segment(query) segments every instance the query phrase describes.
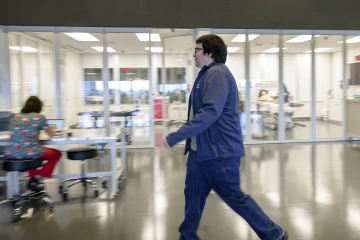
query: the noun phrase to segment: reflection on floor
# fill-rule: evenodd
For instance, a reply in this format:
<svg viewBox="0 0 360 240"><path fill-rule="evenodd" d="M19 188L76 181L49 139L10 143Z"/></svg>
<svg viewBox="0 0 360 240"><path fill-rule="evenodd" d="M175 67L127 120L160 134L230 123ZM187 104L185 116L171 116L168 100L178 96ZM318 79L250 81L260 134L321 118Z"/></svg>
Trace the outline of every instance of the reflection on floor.
<svg viewBox="0 0 360 240"><path fill-rule="evenodd" d="M287 144L246 146L246 156L242 161L241 173L243 189L254 197L274 221L288 229L291 240L301 239L332 240L352 240L359 239L360 229L360 160L360 143L324 143L319 144ZM80 200L81 192L73 188L70 194L71 200L67 203L62 202L57 192L58 183L54 179L48 182L47 187L56 202L54 215L50 216L39 210L35 210L33 217L14 224L9 223L11 213L9 205L0 205L0 239L12 240L29 239L78 239L95 240L104 239L141 240L169 240L178 239L177 229L183 218L184 201L183 196L186 157L182 153L182 146L178 146L170 151L161 148L146 150L132 150L128 152L127 167L128 179L120 185L120 194L115 200L107 198L107 194L103 192L97 200L89 196L84 203ZM258 239L246 222L238 216L215 194L209 196L198 233L202 240L217 240ZM70 161L66 161L65 171L78 168ZM102 166L94 160L88 168L98 168ZM107 162L103 167L108 167ZM156 143L160 143L161 137Z"/></svg>

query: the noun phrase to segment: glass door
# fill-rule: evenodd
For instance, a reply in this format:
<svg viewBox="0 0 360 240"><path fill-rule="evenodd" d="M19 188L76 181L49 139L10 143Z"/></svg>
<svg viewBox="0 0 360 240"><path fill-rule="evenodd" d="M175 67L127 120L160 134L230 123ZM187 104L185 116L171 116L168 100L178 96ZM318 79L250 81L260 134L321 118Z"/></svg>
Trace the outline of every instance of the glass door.
<svg viewBox="0 0 360 240"><path fill-rule="evenodd" d="M175 131L187 121L188 105L188 100L195 77L195 67L193 55L193 50L195 46L194 35L193 29L188 31L161 34L163 49L162 55L160 56L162 60L162 68L157 68L157 96L154 96L154 115L155 121L162 121L162 129L163 137Z"/></svg>

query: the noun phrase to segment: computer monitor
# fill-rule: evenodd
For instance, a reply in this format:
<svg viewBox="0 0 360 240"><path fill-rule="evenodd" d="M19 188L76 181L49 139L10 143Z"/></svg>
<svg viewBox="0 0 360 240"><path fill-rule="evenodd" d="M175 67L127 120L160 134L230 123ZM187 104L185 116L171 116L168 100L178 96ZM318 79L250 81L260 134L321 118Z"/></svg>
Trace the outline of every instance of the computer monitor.
<svg viewBox="0 0 360 240"><path fill-rule="evenodd" d="M63 131L65 123L64 119L48 119L47 122L49 126L53 125L57 127L56 128L55 131L58 132L59 132Z"/></svg>
<svg viewBox="0 0 360 240"><path fill-rule="evenodd" d="M13 115L12 111L10 110L1 110L0 108L0 132L3 131L9 131L9 126L10 120Z"/></svg>

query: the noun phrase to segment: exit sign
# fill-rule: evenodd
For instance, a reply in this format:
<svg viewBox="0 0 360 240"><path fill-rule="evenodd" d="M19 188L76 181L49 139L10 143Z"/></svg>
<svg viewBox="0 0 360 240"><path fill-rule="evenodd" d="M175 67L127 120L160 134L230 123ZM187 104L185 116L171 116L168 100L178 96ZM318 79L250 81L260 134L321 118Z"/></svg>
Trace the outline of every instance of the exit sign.
<svg viewBox="0 0 360 240"><path fill-rule="evenodd" d="M360 61L360 55L358 55L357 57L356 55L356 60L359 61Z"/></svg>

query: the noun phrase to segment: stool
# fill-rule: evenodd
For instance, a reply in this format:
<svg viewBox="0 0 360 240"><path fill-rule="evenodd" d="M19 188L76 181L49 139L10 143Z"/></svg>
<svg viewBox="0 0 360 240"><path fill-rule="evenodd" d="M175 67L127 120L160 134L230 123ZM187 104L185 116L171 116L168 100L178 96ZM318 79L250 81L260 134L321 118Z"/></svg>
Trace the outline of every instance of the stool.
<svg viewBox="0 0 360 240"><path fill-rule="evenodd" d="M37 191L32 191L29 193L24 192L19 195L14 196L13 198L2 201L0 203L1 204L10 202L13 203L13 213L12 222L16 222L20 220L25 202L32 200L41 200L46 203L49 207L51 214L53 211L53 203L50 197L45 190L41 190ZM35 169L41 167L43 160L38 158L33 159L5 159L3 162L3 170L7 172L24 172L31 169Z"/></svg>
<svg viewBox="0 0 360 240"><path fill-rule="evenodd" d="M59 193L62 194L63 201L67 202L68 198L68 189L78 184L82 183L82 184L84 188L84 193L86 193L87 188L87 184L91 185L95 197L98 197L98 191L96 182L91 179L97 179L100 177L86 177L85 174L85 165L84 161L88 159L91 159L97 157L97 149L93 147L76 147L78 148L73 148L68 150L67 153L67 158L70 160L78 160L82 161L81 166L81 176L80 178L70 179L64 181L60 184L59 189ZM64 190L64 183L66 183L67 182L72 182L67 186Z"/></svg>

